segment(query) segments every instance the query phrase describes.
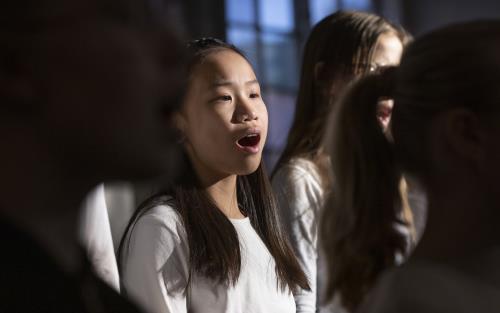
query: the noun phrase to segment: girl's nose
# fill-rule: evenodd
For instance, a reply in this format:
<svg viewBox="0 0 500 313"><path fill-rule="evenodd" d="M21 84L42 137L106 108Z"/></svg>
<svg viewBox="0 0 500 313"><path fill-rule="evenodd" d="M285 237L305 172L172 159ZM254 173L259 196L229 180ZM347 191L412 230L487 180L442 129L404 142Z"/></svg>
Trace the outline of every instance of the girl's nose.
<svg viewBox="0 0 500 313"><path fill-rule="evenodd" d="M241 122L248 122L253 120L257 120L258 119L257 114L253 111L248 111L250 112L243 113L239 115L238 121Z"/></svg>

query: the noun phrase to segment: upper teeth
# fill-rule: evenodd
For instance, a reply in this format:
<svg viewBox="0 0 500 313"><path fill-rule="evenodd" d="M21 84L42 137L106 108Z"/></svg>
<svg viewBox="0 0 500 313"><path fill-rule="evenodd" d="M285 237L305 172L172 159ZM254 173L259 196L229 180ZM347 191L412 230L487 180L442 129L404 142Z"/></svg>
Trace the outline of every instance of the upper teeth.
<svg viewBox="0 0 500 313"><path fill-rule="evenodd" d="M258 135L256 134L251 134L247 135L247 137L254 137Z"/></svg>

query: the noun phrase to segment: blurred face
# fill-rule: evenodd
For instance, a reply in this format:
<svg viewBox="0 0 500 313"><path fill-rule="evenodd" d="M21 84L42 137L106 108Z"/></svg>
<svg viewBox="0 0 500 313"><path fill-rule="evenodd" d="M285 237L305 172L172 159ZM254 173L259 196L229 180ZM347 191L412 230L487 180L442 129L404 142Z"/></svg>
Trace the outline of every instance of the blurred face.
<svg viewBox="0 0 500 313"><path fill-rule="evenodd" d="M372 67L377 68L398 65L400 61L403 51L403 45L399 38L394 33L385 33L380 36L376 44L372 57ZM393 106L393 100L384 100L379 102L377 110L377 117L385 131L389 124Z"/></svg>
<svg viewBox="0 0 500 313"><path fill-rule="evenodd" d="M255 171L260 163L263 149L267 134L268 119L266 107L261 97L259 84L250 64L240 55L230 50L224 49L212 53L193 71L183 109L179 117L179 127L186 137L186 147L190 158L196 170L202 181L208 181L231 175L246 175Z"/></svg>
<svg viewBox="0 0 500 313"><path fill-rule="evenodd" d="M39 47L40 55L37 75L38 81L37 90L39 101L45 104L40 128L45 131L50 144L62 163L66 164L77 175L89 175L96 174L102 179L123 179L144 178L167 171L171 174L175 173L177 151L170 121L172 112L178 109L182 89L184 60L182 43L176 35L147 21L147 17L139 17L137 24L123 1L111 0L117 10L116 15L110 13L105 15L98 5L80 0L73 3L80 3L86 10L80 9L81 14L66 20L70 13L61 14L61 22L54 18L53 24L41 35Z"/></svg>

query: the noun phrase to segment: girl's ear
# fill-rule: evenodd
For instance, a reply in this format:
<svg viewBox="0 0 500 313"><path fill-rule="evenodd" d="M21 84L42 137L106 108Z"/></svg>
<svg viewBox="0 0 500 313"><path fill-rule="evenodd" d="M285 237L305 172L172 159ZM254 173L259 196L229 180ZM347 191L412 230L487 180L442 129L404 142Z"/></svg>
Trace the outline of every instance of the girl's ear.
<svg viewBox="0 0 500 313"><path fill-rule="evenodd" d="M485 162L487 149L484 128L476 114L466 109L458 108L456 109L448 110L446 114L442 114L436 118L436 122L434 124L433 137L434 142L432 146L434 157L443 167L447 164L452 164L452 166L462 166L467 163L477 169L488 170L485 166Z"/></svg>
<svg viewBox="0 0 500 313"><path fill-rule="evenodd" d="M172 117L172 121L176 130L178 131L180 140L181 141L183 142L185 140L187 128L187 122L186 118L183 114L182 111L177 111L179 112L174 113Z"/></svg>
<svg viewBox="0 0 500 313"><path fill-rule="evenodd" d="M318 62L317 62L314 67L314 79L316 82L320 82L323 80L322 75L323 77L324 62L322 61Z"/></svg>
<svg viewBox="0 0 500 313"><path fill-rule="evenodd" d="M175 127L180 131L184 132L185 131L186 123L185 117L183 116L182 112L178 111L173 114L172 119L174 126Z"/></svg>

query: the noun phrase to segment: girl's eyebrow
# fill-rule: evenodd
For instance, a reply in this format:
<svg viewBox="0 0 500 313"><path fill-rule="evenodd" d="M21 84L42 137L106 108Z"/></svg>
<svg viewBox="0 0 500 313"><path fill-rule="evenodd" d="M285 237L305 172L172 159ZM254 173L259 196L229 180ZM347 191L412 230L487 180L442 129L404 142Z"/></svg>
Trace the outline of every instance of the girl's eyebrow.
<svg viewBox="0 0 500 313"><path fill-rule="evenodd" d="M215 87L228 86L233 85L233 83L231 81L227 80L216 80L212 85L212 87L217 88Z"/></svg>
<svg viewBox="0 0 500 313"><path fill-rule="evenodd" d="M226 86L230 86L234 84L232 81L224 80L216 80L212 85L213 88L221 87ZM246 82L245 81L245 85L259 84L257 79L254 79Z"/></svg>
<svg viewBox="0 0 500 313"><path fill-rule="evenodd" d="M257 79L253 79L255 80L248 81L244 84L247 85L258 84L258 80Z"/></svg>

